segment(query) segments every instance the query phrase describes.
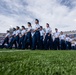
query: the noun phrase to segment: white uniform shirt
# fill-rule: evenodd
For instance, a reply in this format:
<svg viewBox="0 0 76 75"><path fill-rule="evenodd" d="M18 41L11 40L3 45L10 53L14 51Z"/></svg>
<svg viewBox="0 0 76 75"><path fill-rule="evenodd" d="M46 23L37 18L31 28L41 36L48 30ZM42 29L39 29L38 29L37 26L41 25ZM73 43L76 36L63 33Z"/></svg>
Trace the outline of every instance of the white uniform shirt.
<svg viewBox="0 0 76 75"><path fill-rule="evenodd" d="M27 32L32 30L32 27L28 27L28 28Z"/></svg>
<svg viewBox="0 0 76 75"><path fill-rule="evenodd" d="M20 34L20 30L16 30L16 36Z"/></svg>
<svg viewBox="0 0 76 75"><path fill-rule="evenodd" d="M54 32L54 37L57 38L59 37L60 33L61 32L56 32L55 34Z"/></svg>
<svg viewBox="0 0 76 75"><path fill-rule="evenodd" d="M66 37L66 41L68 41L69 43L70 38L68 37Z"/></svg>
<svg viewBox="0 0 76 75"><path fill-rule="evenodd" d="M70 38L69 41L70 42L72 42L74 40Z"/></svg>
<svg viewBox="0 0 76 75"><path fill-rule="evenodd" d="M38 24L36 24L34 29L40 28L40 25Z"/></svg>
<svg viewBox="0 0 76 75"><path fill-rule="evenodd" d="M40 30L40 36L44 36L44 32L45 34L44 30Z"/></svg>
<svg viewBox="0 0 76 75"><path fill-rule="evenodd" d="M55 38L54 35L52 37L54 42Z"/></svg>
<svg viewBox="0 0 76 75"><path fill-rule="evenodd" d="M75 46L75 42L72 42L71 46Z"/></svg>
<svg viewBox="0 0 76 75"><path fill-rule="evenodd" d="M46 34L49 33L53 32L51 31L53 30L49 27L47 28L46 29Z"/></svg>
<svg viewBox="0 0 76 75"><path fill-rule="evenodd" d="M11 36L10 35L10 33L8 33L4 36L7 37Z"/></svg>
<svg viewBox="0 0 76 75"><path fill-rule="evenodd" d="M59 36L60 40L65 40L65 36L66 37L64 34Z"/></svg>
<svg viewBox="0 0 76 75"><path fill-rule="evenodd" d="M35 33L34 31L33 33L34 29L32 27L31 32L32 38Z"/></svg>
<svg viewBox="0 0 76 75"><path fill-rule="evenodd" d="M13 31L12 35L16 35L16 31Z"/></svg>
<svg viewBox="0 0 76 75"><path fill-rule="evenodd" d="M26 30L22 30L21 33L21 35L24 35L26 32Z"/></svg>

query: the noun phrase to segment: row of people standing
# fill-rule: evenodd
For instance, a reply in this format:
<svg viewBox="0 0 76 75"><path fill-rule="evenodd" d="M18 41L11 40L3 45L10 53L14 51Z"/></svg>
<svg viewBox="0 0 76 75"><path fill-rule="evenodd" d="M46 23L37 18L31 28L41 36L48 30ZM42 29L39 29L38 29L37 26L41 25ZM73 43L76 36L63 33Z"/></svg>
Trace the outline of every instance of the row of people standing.
<svg viewBox="0 0 76 75"><path fill-rule="evenodd" d="M51 29L49 24L47 22L46 25L46 29L44 30L42 26L39 25L39 20L37 19L35 19L35 28L32 28L32 26L30 22L26 23L28 24L28 29L26 30L25 26L22 26L20 31L20 27L18 26L15 28L13 28L13 32L11 35L9 31L7 31L7 33L5 37L4 42L3 42L1 47L4 48L4 44L7 43L7 48L13 49L11 48L15 47L17 49L28 49L28 48L33 50L38 49L43 50L41 49L50 50L48 49L52 50L55 49L53 50L58 50L62 49L63 50L67 49L71 49L71 40L68 35L65 36L62 31L60 32L59 33L57 28L55 28L55 32L53 35L52 30L53 29Z"/></svg>

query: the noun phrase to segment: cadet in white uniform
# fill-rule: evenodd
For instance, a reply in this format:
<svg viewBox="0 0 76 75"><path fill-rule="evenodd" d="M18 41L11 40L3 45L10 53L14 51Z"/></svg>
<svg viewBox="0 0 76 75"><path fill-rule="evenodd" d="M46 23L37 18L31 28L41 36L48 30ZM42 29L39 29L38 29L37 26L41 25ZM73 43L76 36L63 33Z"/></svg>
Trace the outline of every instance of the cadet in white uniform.
<svg viewBox="0 0 76 75"><path fill-rule="evenodd" d="M71 49L74 50L75 50L75 42L76 41L72 40L71 45Z"/></svg>
<svg viewBox="0 0 76 75"><path fill-rule="evenodd" d="M53 49L53 40L52 35L52 31L48 23L46 23L46 33L44 42L44 46L46 50L51 49L49 50Z"/></svg>
<svg viewBox="0 0 76 75"><path fill-rule="evenodd" d="M69 47L69 42L70 38L67 34L66 36L66 40L65 38L66 44L66 48L68 51Z"/></svg>
<svg viewBox="0 0 76 75"><path fill-rule="evenodd" d="M10 31L7 30L7 35L6 33L5 38L2 44L2 48L4 48L5 46L3 45L7 44L6 48L7 47L9 43Z"/></svg>
<svg viewBox="0 0 76 75"><path fill-rule="evenodd" d="M27 23L28 27L27 34L25 40L25 45L28 50L28 48L31 49L32 41L32 34L31 36L32 27L30 22Z"/></svg>
<svg viewBox="0 0 76 75"><path fill-rule="evenodd" d="M43 45L44 41L43 43L44 39L45 33L42 26L40 26L40 48L41 50L44 49L44 43Z"/></svg>
<svg viewBox="0 0 76 75"><path fill-rule="evenodd" d="M19 47L17 48L21 49L24 49L24 43L25 35L26 31L24 26L22 26L22 29L19 41Z"/></svg>
<svg viewBox="0 0 76 75"><path fill-rule="evenodd" d="M20 29L21 28L17 26L16 29L16 35L15 40L17 44L17 49L19 45L19 36L21 32Z"/></svg>
<svg viewBox="0 0 76 75"><path fill-rule="evenodd" d="M73 39L74 38L70 37L69 42L69 50L73 49L72 48L71 46Z"/></svg>
<svg viewBox="0 0 76 75"><path fill-rule="evenodd" d="M75 41L75 51L76 49L76 39Z"/></svg>
<svg viewBox="0 0 76 75"><path fill-rule="evenodd" d="M54 36L55 37L54 44L54 49L57 50L57 49L60 50L60 41L59 37L60 35L60 31L59 33L57 28L55 28L56 33L55 31Z"/></svg>
<svg viewBox="0 0 76 75"><path fill-rule="evenodd" d="M66 36L64 35L62 31L61 32L59 38L60 38L60 42L61 48L60 46L61 50L65 50L66 48L65 40Z"/></svg>
<svg viewBox="0 0 76 75"><path fill-rule="evenodd" d="M8 48L12 49L14 43L15 47L16 48L17 48L16 39L15 40L16 34L16 30L17 29L13 28L13 33L12 33L10 42L8 46Z"/></svg>
<svg viewBox="0 0 76 75"><path fill-rule="evenodd" d="M40 26L40 36L43 37L44 40L45 32L46 31L44 31L42 26Z"/></svg>
<svg viewBox="0 0 76 75"><path fill-rule="evenodd" d="M37 19L35 19L35 25L36 23L34 31L32 31L36 33L33 35L32 42L32 50L35 50L37 45L37 49L40 49L40 29L39 20Z"/></svg>

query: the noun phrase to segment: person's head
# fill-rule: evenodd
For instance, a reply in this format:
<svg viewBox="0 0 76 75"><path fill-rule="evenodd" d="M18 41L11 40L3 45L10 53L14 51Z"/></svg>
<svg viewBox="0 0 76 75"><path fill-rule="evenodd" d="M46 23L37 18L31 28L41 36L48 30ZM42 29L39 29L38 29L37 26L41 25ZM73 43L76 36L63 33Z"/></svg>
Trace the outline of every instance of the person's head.
<svg viewBox="0 0 76 75"><path fill-rule="evenodd" d="M68 35L66 33L66 37L68 37Z"/></svg>
<svg viewBox="0 0 76 75"><path fill-rule="evenodd" d="M40 26L40 30L44 29L42 28L44 27Z"/></svg>
<svg viewBox="0 0 76 75"><path fill-rule="evenodd" d="M61 35L63 35L63 32L61 30Z"/></svg>
<svg viewBox="0 0 76 75"><path fill-rule="evenodd" d="M31 23L30 22L27 23L29 28L30 26L31 28Z"/></svg>
<svg viewBox="0 0 76 75"><path fill-rule="evenodd" d="M74 38L74 36L72 35L70 35L70 38Z"/></svg>
<svg viewBox="0 0 76 75"><path fill-rule="evenodd" d="M49 26L49 24L47 22L46 25L47 29Z"/></svg>
<svg viewBox="0 0 76 75"><path fill-rule="evenodd" d="M21 28L18 26L16 26L16 30L19 30Z"/></svg>
<svg viewBox="0 0 76 75"><path fill-rule="evenodd" d="M35 19L35 24L39 24L39 20L37 19Z"/></svg>
<svg viewBox="0 0 76 75"><path fill-rule="evenodd" d="M13 31L16 31L16 28L13 28Z"/></svg>
<svg viewBox="0 0 76 75"><path fill-rule="evenodd" d="M7 33L10 33L9 29L8 31L7 29Z"/></svg>
<svg viewBox="0 0 76 75"><path fill-rule="evenodd" d="M25 29L25 26L22 26L22 30Z"/></svg>
<svg viewBox="0 0 76 75"><path fill-rule="evenodd" d="M59 29L55 28L55 31L58 32L58 30Z"/></svg>

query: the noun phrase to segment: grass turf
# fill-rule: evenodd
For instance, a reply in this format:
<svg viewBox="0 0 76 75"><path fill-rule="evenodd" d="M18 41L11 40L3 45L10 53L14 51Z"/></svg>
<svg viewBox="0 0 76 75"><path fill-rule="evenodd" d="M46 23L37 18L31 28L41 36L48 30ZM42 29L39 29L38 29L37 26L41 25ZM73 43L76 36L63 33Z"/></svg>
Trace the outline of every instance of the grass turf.
<svg viewBox="0 0 76 75"><path fill-rule="evenodd" d="M0 75L76 75L76 51L71 51L73 50L69 51L62 51L64 50L60 51L59 51L54 50L56 51L51 50L53 51L47 50L49 51L41 50L42 51L37 50L33 51L29 50L7 50L5 49L1 50L0 48Z"/></svg>

